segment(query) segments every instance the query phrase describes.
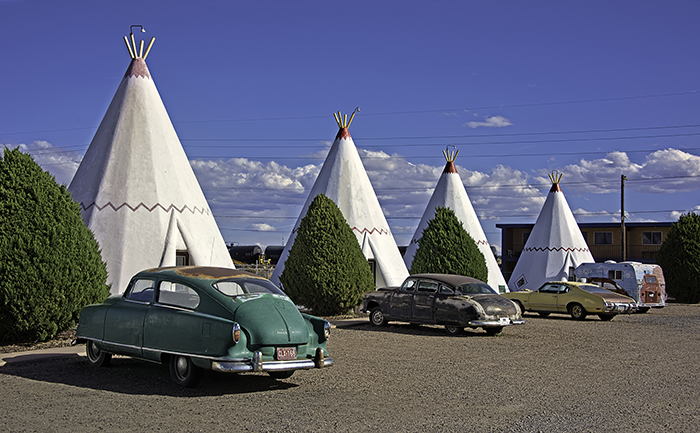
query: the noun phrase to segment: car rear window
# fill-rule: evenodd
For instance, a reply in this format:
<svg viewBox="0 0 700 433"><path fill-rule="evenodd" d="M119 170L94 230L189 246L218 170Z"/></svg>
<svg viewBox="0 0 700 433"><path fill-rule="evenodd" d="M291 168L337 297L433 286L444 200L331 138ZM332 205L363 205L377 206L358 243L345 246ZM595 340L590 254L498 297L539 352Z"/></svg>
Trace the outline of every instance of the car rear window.
<svg viewBox="0 0 700 433"><path fill-rule="evenodd" d="M464 295L487 294L496 294L494 290L489 286L485 284L473 283L465 283L460 285L456 288L458 293Z"/></svg>
<svg viewBox="0 0 700 433"><path fill-rule="evenodd" d="M233 297L242 295L253 294L273 294L286 296L283 292L272 283L267 280L250 278L238 278L234 279L217 281L213 286L213 287L224 295Z"/></svg>

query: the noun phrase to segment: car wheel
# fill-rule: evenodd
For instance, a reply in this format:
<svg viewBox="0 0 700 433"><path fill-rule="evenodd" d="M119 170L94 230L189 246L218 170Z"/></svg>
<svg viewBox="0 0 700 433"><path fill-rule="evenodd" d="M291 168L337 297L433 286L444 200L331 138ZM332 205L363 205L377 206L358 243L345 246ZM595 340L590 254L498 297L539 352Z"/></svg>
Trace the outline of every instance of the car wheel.
<svg viewBox="0 0 700 433"><path fill-rule="evenodd" d="M381 307L376 307L371 310L370 315L370 321L373 325L378 326L385 326L387 325L387 321L385 317L380 308Z"/></svg>
<svg viewBox="0 0 700 433"><path fill-rule="evenodd" d="M108 366L112 358L112 354L105 352L101 350L96 346L92 340L88 340L86 344L86 356L89 363L94 366L99 367L104 367Z"/></svg>
<svg viewBox="0 0 700 433"><path fill-rule="evenodd" d="M463 333L464 328L456 326L450 325L445 325L445 330L447 334L451 336L455 336L459 335Z"/></svg>
<svg viewBox="0 0 700 433"><path fill-rule="evenodd" d="M570 314L573 319L578 320L583 320L585 319L587 314L585 310L582 305L578 304L573 304L569 309Z"/></svg>
<svg viewBox="0 0 700 433"><path fill-rule="evenodd" d="M202 369L193 364L192 360L188 357L182 356L171 356L169 362L170 375L173 382L182 387L193 387L200 381L202 374Z"/></svg>
<svg viewBox="0 0 700 433"><path fill-rule="evenodd" d="M539 312L538 314L542 317L547 317L552 313L546 312Z"/></svg>
<svg viewBox="0 0 700 433"><path fill-rule="evenodd" d="M272 371L268 372L269 376L275 379L286 379L290 377L294 374L294 370L289 370L291 371Z"/></svg>
<svg viewBox="0 0 700 433"><path fill-rule="evenodd" d="M613 315L605 314L600 314L599 317L602 321L610 321L615 317L614 313Z"/></svg>
<svg viewBox="0 0 700 433"><path fill-rule="evenodd" d="M492 336L493 336L497 335L501 333L503 329L503 327L486 327L484 328L483 328L487 335Z"/></svg>

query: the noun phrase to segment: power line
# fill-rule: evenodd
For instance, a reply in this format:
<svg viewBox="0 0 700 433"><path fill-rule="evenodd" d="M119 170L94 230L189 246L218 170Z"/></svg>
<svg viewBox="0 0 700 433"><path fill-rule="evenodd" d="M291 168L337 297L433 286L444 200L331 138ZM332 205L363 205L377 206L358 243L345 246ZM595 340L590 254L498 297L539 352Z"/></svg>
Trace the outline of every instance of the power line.
<svg viewBox="0 0 700 433"><path fill-rule="evenodd" d="M697 90L689 91L655 94L593 99L543 102L539 103L513 104L508 104L440 109L382 112L374 113L363 111L361 115L368 116L378 116L431 113L442 113L446 112L497 109L524 108L530 107L564 105L587 103L594 103L667 97L694 95L698 94ZM177 124L244 122L301 120L310 119L328 118L329 114L318 115L279 117L236 119L202 120L190 120L172 121ZM93 126L91 127L65 128L32 131L16 132L0 132L0 134L7 135L32 134L37 133L74 131L78 130L95 129L98 127Z"/></svg>

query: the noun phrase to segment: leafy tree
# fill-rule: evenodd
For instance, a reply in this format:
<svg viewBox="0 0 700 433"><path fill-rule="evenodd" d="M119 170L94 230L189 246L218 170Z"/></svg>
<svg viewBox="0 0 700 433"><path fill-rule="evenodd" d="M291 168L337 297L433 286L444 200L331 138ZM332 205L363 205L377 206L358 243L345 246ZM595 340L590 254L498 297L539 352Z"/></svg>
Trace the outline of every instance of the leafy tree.
<svg viewBox="0 0 700 433"><path fill-rule="evenodd" d="M369 265L361 250L356 238L336 204L323 194L319 194L313 200L299 226L295 240L285 264L280 280L287 295L296 303L310 309L315 315L333 315L345 313L361 302L362 294L374 289L374 279Z"/></svg>
<svg viewBox="0 0 700 433"><path fill-rule="evenodd" d="M71 198L64 185L58 185L50 174L41 170L30 155L22 153L16 148L12 150L5 148L0 163L0 340L10 342L44 341L73 326L82 307L88 304L102 301L110 292L106 283L106 266L101 258L98 245L92 233L81 220L79 207Z"/></svg>
<svg viewBox="0 0 700 433"><path fill-rule="evenodd" d="M680 302L693 303L700 303L700 214L689 213L681 216L677 222L673 224L667 236L656 255L656 261L663 269L668 294L674 297Z"/></svg>
<svg viewBox="0 0 700 433"><path fill-rule="evenodd" d="M441 273L462 275L471 277L487 282L488 271L485 259L472 237L467 233L462 224L451 209L444 207L437 207L435 217L429 221L423 232L410 269L410 274L427 273Z"/></svg>

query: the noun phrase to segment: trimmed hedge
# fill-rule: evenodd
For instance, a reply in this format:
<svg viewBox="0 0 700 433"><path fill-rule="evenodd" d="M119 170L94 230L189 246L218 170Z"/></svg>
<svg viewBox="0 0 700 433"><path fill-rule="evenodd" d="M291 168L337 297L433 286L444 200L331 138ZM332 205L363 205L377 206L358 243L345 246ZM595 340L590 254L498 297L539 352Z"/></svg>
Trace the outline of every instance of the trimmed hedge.
<svg viewBox="0 0 700 433"><path fill-rule="evenodd" d="M25 342L44 341L73 326L77 321L81 308L87 304L101 302L109 295L109 288L106 284L106 266L101 258L98 245L92 233L82 221L79 207L71 198L64 185L58 185L52 175L42 170L30 155L23 153L16 148L12 150L5 148L0 163L0 342Z"/></svg>
<svg viewBox="0 0 700 433"><path fill-rule="evenodd" d="M485 259L472 237L467 233L462 224L451 209L444 207L437 207L435 217L429 221L423 232L410 269L410 274L429 273L437 273L454 274L472 277L486 282L488 277L488 270Z"/></svg>
<svg viewBox="0 0 700 433"><path fill-rule="evenodd" d="M297 234L280 278L285 293L297 304L310 309L314 314L326 316L346 313L361 302L363 293L374 289L374 277L356 238L336 204L323 194L319 194L313 200L299 226Z"/></svg>

